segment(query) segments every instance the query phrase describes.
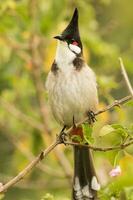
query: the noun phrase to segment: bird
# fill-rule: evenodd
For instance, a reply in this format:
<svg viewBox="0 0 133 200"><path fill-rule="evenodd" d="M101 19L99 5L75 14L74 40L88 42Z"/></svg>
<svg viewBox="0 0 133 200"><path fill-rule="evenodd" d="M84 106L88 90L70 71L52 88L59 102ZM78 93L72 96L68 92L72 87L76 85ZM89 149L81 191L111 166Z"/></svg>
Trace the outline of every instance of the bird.
<svg viewBox="0 0 133 200"><path fill-rule="evenodd" d="M54 37L58 42L54 61L48 74L46 81L46 88L48 92L49 100L50 107L54 117L59 124L65 128L69 128L73 126L71 133L71 135L80 135L80 137L83 137L83 132L82 127L76 127L75 124L79 122L88 116L92 118L94 113L97 109L98 103L98 97L96 77L94 72L87 64L84 59L83 54L83 48L80 36L79 27L78 23L79 13L76 7L70 22L61 34ZM77 145L73 147L74 151L74 170L72 190L72 200L94 200L98 199L97 195L97 191L101 188L95 171L93 159L91 150L87 147L79 146Z"/></svg>

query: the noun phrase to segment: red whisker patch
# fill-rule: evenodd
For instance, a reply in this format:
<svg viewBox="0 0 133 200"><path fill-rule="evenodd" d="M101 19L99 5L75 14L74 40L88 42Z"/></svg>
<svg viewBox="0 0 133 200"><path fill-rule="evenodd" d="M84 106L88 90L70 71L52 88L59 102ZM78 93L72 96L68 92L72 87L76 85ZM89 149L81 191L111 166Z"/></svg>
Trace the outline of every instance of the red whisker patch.
<svg viewBox="0 0 133 200"><path fill-rule="evenodd" d="M73 40L72 45L78 46L78 42L74 41Z"/></svg>

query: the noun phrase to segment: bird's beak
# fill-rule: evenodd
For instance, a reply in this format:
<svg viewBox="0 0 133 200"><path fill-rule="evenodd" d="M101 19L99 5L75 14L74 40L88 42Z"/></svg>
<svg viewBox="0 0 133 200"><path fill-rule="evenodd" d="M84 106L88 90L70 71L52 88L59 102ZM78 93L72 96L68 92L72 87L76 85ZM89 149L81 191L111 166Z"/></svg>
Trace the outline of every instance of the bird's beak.
<svg viewBox="0 0 133 200"><path fill-rule="evenodd" d="M57 36L55 36L54 39L61 40L62 42L63 39L61 35Z"/></svg>

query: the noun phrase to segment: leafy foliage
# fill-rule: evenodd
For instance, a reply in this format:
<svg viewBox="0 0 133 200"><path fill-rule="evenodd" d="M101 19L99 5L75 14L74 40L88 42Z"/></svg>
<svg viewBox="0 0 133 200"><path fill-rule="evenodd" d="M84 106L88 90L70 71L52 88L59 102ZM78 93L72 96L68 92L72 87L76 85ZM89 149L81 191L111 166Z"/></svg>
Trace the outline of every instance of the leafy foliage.
<svg viewBox="0 0 133 200"><path fill-rule="evenodd" d="M100 104L99 107L102 108L116 99L127 95L127 89L121 75L118 60L119 55L123 58L129 77L132 83L133 71L133 60L132 56L133 48L133 42L132 38L133 32L133 28L132 24L133 14L132 10L133 2L128 0L119 1L107 0L92 1L84 0L71 1L61 0L56 1L52 0L47 1L41 0L5 0L0 2L0 84L0 182L5 183L23 168L34 156L51 143L61 128L56 123L49 110L48 99L44 86L46 77L54 58L56 43L52 38L63 30L65 26L68 22L75 7L78 7L80 15L79 22L84 49L84 56L88 64L93 68L97 75ZM22 181L0 198L8 200L15 199L23 200L50 199L70 199L71 193L71 189L60 161L60 157L52 153L47 158L47 160L35 169ZM130 146L124 150L109 152L95 152L95 163L98 176L103 188L100 194L102 200L124 199L131 200L133 197L133 167L132 147ZM133 130L132 120L133 106L132 101L126 104L121 108L116 108L97 117L97 121L92 131L91 127L85 124L83 125L84 133L84 142L104 147L117 145L132 138ZM71 168L73 160L70 148L66 148L60 147L61 156L64 156ZM115 164L120 164L122 171L121 176L114 178L109 177L109 172Z"/></svg>
<svg viewBox="0 0 133 200"><path fill-rule="evenodd" d="M83 131L84 135L84 141L85 139L84 143L92 144L94 142L94 138L92 136L92 127L87 124L82 124Z"/></svg>

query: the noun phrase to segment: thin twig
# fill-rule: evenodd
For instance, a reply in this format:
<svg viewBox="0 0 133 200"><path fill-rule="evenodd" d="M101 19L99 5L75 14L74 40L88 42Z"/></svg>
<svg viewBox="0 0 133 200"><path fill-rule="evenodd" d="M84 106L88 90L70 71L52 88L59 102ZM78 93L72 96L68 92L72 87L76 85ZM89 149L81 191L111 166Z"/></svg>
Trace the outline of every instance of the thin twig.
<svg viewBox="0 0 133 200"><path fill-rule="evenodd" d="M133 98L133 88L130 82L126 71L125 68L122 58L120 56L119 60L122 74L124 78L126 84L129 91Z"/></svg>
<svg viewBox="0 0 133 200"><path fill-rule="evenodd" d="M133 144L133 140L130 141L126 143L121 144L117 146L111 147L99 147L93 146L89 144L88 145L84 144L77 143L71 142L67 142L67 141L63 143L66 145L71 145L75 146L88 147L88 148L93 150L96 151L103 151L103 152L115 150L119 149L123 149L127 147L128 146L132 145Z"/></svg>
<svg viewBox="0 0 133 200"><path fill-rule="evenodd" d="M118 107L123 104L127 102L132 99L132 97L130 94L129 96L123 97L123 98L119 100L115 100L114 102L103 109L99 110L100 111L95 112L95 115L98 115L111 109L114 107Z"/></svg>

